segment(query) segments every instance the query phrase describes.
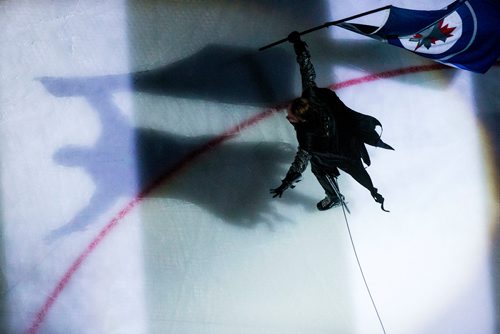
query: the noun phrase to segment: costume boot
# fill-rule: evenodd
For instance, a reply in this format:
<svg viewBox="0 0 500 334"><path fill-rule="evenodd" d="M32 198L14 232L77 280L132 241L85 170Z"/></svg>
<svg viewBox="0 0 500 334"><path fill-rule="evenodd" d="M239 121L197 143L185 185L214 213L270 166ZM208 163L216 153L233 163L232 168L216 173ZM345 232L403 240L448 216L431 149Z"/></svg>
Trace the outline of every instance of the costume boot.
<svg viewBox="0 0 500 334"><path fill-rule="evenodd" d="M335 196L326 195L324 199L317 203L317 209L321 211L324 211L337 206L341 205L342 201L343 201L345 196L341 195L341 199L335 195Z"/></svg>

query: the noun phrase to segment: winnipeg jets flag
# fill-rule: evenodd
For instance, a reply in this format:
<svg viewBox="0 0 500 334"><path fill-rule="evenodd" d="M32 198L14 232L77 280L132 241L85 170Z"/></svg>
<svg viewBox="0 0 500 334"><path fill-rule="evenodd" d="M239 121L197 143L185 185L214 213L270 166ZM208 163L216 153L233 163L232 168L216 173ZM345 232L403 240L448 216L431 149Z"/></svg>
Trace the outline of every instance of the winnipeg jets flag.
<svg viewBox="0 0 500 334"><path fill-rule="evenodd" d="M500 2L496 0L458 0L441 10L427 11L406 9L390 6L386 11L385 21L378 26L356 23L345 22L336 24L341 27L406 49L417 54L448 65L480 73L484 73L496 62L500 55Z"/></svg>

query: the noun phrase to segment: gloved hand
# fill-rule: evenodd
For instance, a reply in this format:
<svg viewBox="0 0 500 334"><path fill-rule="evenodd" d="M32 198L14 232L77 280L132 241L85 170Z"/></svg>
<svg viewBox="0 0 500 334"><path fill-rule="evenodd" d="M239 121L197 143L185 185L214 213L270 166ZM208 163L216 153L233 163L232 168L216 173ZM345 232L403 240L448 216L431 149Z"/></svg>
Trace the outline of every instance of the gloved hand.
<svg viewBox="0 0 500 334"><path fill-rule="evenodd" d="M296 186L290 184L290 183L283 181L279 187L272 189L270 189L270 193L273 195L273 199L274 198L278 197L281 198L285 190L287 190L290 186L292 189Z"/></svg>
<svg viewBox="0 0 500 334"><path fill-rule="evenodd" d="M302 41L300 37L300 33L296 31L294 31L288 35L288 41L293 44L294 50L297 56L298 55L299 55L306 51L307 51L307 44L303 41Z"/></svg>
<svg viewBox="0 0 500 334"><path fill-rule="evenodd" d="M289 42L294 44L302 41L300 37L300 33L296 31L292 31L288 36L288 40Z"/></svg>
<svg viewBox="0 0 500 334"><path fill-rule="evenodd" d="M273 199L274 198L278 197L281 198L285 190L287 190L289 188L293 189L295 187L294 183L297 183L301 181L301 180L297 178L300 177L300 174L298 174L299 176L295 179L292 181L286 180L288 179L283 180L280 186L276 188L270 189L270 193L273 195Z"/></svg>

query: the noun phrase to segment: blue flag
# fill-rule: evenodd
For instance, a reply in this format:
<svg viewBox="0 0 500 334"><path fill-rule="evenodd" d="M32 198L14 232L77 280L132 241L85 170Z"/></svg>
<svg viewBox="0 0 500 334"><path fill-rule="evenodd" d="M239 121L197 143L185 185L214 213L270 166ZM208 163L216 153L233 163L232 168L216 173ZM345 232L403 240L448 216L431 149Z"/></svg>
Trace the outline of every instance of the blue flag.
<svg viewBox="0 0 500 334"><path fill-rule="evenodd" d="M417 54L451 66L475 72L484 73L496 62L500 55L500 2L496 0L458 0L443 9L430 11L405 9L391 6L387 9L385 22L377 26L347 22L336 24L341 27L388 43L408 50Z"/></svg>

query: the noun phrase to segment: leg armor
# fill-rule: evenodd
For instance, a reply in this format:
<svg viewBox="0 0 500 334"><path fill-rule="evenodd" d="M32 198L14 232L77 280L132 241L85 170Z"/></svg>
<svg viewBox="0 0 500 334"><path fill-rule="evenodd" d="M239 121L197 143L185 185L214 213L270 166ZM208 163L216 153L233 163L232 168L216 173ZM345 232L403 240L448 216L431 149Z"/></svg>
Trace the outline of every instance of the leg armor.
<svg viewBox="0 0 500 334"><path fill-rule="evenodd" d="M338 170L336 168L331 171L333 172L328 173L328 174L322 170L318 168L315 164L312 164L312 172L316 177L318 181L322 187L325 191L326 195L332 198L336 198L338 197L335 190L332 187L327 177L327 174L331 180L337 188L339 190L336 178L339 174Z"/></svg>

